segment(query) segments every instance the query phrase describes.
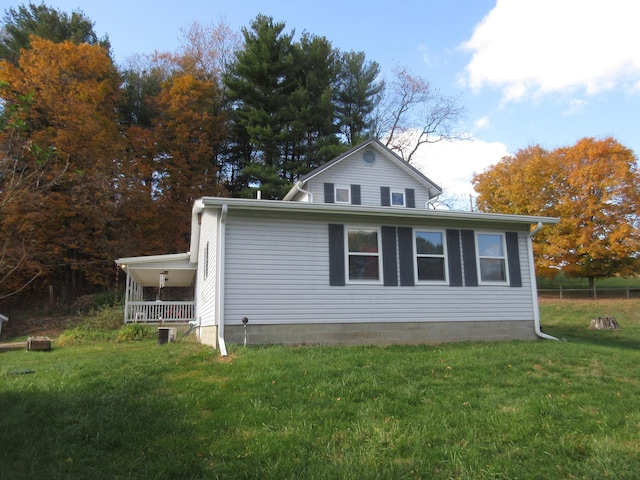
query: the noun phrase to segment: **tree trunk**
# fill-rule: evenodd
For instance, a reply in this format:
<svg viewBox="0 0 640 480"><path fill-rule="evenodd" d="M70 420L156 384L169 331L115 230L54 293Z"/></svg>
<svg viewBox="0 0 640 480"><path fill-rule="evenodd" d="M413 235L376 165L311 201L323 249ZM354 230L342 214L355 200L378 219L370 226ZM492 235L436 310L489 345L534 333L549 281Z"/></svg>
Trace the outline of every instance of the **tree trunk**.
<svg viewBox="0 0 640 480"><path fill-rule="evenodd" d="M589 276L588 279L588 293L589 297L594 299L596 298L595 285L595 277Z"/></svg>
<svg viewBox="0 0 640 480"><path fill-rule="evenodd" d="M606 330L610 329L614 330L619 328L619 325L614 317L596 317L592 318L590 327L588 328L591 329Z"/></svg>

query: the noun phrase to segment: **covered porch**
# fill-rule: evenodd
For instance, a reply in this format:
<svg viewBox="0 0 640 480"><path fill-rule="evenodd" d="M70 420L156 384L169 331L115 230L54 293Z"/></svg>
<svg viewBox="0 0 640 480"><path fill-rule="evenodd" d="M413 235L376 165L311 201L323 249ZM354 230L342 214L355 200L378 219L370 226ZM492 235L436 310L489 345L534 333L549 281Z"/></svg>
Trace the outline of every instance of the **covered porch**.
<svg viewBox="0 0 640 480"><path fill-rule="evenodd" d="M116 264L126 272L126 284L124 318L124 323L173 324L187 324L195 319L194 282L197 265L190 262L190 253L178 254L122 258L116 260Z"/></svg>

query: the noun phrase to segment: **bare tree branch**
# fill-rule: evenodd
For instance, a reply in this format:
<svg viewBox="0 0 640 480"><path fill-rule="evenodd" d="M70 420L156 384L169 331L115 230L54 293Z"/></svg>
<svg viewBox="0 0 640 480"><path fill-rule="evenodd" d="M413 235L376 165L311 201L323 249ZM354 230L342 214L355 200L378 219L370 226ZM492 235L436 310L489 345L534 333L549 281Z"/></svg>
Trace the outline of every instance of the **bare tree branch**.
<svg viewBox="0 0 640 480"><path fill-rule="evenodd" d="M386 93L379 112L376 133L379 138L386 138L385 145L409 163L420 146L426 143L434 143L444 140L461 140L468 139L466 135L458 131L457 127L464 114L464 108L459 105L459 97L452 97L444 96L427 81L418 76L412 74L405 68L397 68L394 72L395 77Z"/></svg>

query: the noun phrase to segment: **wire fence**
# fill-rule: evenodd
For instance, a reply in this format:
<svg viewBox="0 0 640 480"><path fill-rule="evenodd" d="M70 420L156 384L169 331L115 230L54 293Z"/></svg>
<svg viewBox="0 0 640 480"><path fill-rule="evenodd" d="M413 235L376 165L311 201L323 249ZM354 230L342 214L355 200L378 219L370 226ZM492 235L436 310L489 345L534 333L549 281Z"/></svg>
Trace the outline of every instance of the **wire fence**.
<svg viewBox="0 0 640 480"><path fill-rule="evenodd" d="M622 298L631 299L640 299L640 288L631 286L615 288L596 288L592 289L584 288L564 288L560 285L558 288L550 289L538 289L538 296L541 298L578 299L618 299Z"/></svg>

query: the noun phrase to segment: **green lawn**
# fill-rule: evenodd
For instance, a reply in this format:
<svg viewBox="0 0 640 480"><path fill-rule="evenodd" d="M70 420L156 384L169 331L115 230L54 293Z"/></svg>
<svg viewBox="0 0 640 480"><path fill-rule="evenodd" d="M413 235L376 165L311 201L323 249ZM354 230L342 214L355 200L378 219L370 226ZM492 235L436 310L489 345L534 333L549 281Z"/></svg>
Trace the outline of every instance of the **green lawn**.
<svg viewBox="0 0 640 480"><path fill-rule="evenodd" d="M153 339L118 343L102 340L55 347L51 352L11 351L0 355L0 479L44 478L51 479L116 479L120 478L187 479L239 478L310 479L637 479L640 471L640 317L640 301L622 300L614 302L544 302L541 306L543 330L568 341L549 341L451 344L437 346L349 347L233 347L225 360L206 347L188 341L160 346ZM615 316L622 327L619 331L588 331L591 316Z"/></svg>

